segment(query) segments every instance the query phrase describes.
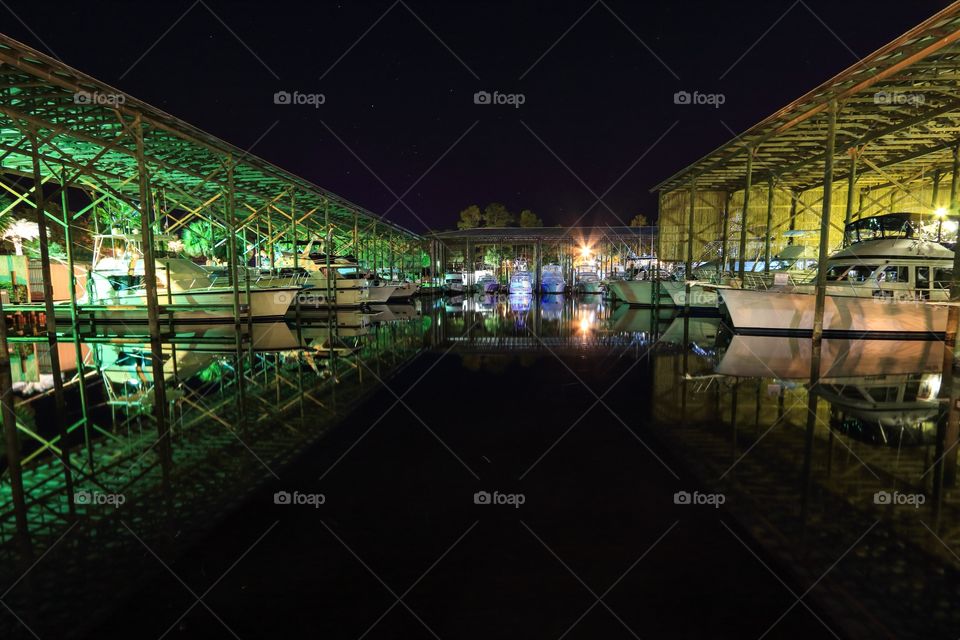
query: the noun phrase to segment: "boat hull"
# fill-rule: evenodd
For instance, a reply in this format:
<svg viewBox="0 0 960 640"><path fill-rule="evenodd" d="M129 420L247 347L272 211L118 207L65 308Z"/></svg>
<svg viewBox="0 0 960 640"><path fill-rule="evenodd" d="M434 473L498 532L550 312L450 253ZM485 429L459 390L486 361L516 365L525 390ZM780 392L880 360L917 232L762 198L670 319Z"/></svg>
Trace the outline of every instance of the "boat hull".
<svg viewBox="0 0 960 640"><path fill-rule="evenodd" d="M511 282L509 286L509 294L514 295L522 295L531 294L533 290L531 283L527 281L523 281L519 282Z"/></svg>
<svg viewBox="0 0 960 640"><path fill-rule="evenodd" d="M394 293L399 287L399 285L382 283L377 285L371 284L368 288L368 293L366 301L370 304L379 304L387 302Z"/></svg>
<svg viewBox="0 0 960 640"><path fill-rule="evenodd" d="M689 293L689 305L691 308L714 309L718 308L718 296L716 291L711 291L705 290L702 286L694 284L690 286ZM664 291L669 295L674 306L681 307L687 307L687 288L684 283L674 282L662 282L661 285Z"/></svg>
<svg viewBox="0 0 960 640"><path fill-rule="evenodd" d="M233 309L234 293L232 289L207 289L170 293L160 293L158 302L162 307L166 305L195 307L195 310L180 310L161 314L162 321L170 317L176 321L233 321L236 316ZM246 291L239 291L239 304L248 310L240 312L240 318L267 319L280 319L285 315L299 287L278 287L274 288L260 288L251 290L248 298ZM148 318L146 296L142 292L129 295L122 295L96 301L91 305L117 307L112 309L85 311L82 303L77 306L85 318L93 317L97 322L146 322ZM69 321L70 311L64 306L56 309L55 316L59 321Z"/></svg>
<svg viewBox="0 0 960 640"><path fill-rule="evenodd" d="M576 288L579 293L588 294L600 293L600 282L579 282Z"/></svg>
<svg viewBox="0 0 960 640"><path fill-rule="evenodd" d="M389 301L402 300L408 299L414 296L418 292L419 286L413 283L403 283L398 285L390 295L388 299Z"/></svg>
<svg viewBox="0 0 960 640"><path fill-rule="evenodd" d="M926 336L942 334L946 328L948 307L918 302L897 302L885 299L827 295L825 299L823 329L826 334L887 334L891 336L911 335ZM755 333L812 333L816 295L803 293L724 289L721 295L728 314L736 331Z"/></svg>
<svg viewBox="0 0 960 640"><path fill-rule="evenodd" d="M565 283L561 281L543 281L541 284L541 292L545 294L563 294L565 291Z"/></svg>
<svg viewBox="0 0 960 640"><path fill-rule="evenodd" d="M311 287L299 291L288 309L288 313L296 313L298 303L301 314L316 309L326 310L331 307L358 307L367 302L370 289L357 287L334 289L328 299L326 287Z"/></svg>

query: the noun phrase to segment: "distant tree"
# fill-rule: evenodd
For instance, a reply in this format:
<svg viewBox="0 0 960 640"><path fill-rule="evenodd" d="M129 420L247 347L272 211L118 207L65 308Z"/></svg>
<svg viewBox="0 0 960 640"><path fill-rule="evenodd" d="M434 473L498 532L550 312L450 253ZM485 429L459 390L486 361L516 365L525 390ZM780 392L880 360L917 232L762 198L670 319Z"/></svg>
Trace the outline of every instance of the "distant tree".
<svg viewBox="0 0 960 640"><path fill-rule="evenodd" d="M648 221L646 216L642 214L635 215L630 222L630 227L643 227L648 226Z"/></svg>
<svg viewBox="0 0 960 640"><path fill-rule="evenodd" d="M458 229L467 229L479 227L483 219L483 215L478 205L471 205L459 213L460 218L457 224Z"/></svg>
<svg viewBox="0 0 960 640"><path fill-rule="evenodd" d="M484 220L487 227L504 227L514 223L514 217L503 204L494 202L487 205L484 210Z"/></svg>
<svg viewBox="0 0 960 640"><path fill-rule="evenodd" d="M519 219L520 227L527 228L543 227L543 221L534 213L530 209L525 209L520 212Z"/></svg>
<svg viewBox="0 0 960 640"><path fill-rule="evenodd" d="M3 234L3 238L12 242L14 246L16 255L23 255L23 247L25 241L31 241L39 238L39 227L37 223L24 219L18 219L7 227Z"/></svg>

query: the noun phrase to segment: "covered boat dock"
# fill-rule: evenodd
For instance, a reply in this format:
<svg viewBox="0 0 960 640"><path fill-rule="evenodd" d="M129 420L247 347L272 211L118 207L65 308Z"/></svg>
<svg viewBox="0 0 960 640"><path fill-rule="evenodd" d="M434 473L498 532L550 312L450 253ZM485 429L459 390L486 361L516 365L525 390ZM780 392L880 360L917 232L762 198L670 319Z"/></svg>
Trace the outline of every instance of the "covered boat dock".
<svg viewBox="0 0 960 640"><path fill-rule="evenodd" d="M826 257L843 246L845 225L890 212L907 212L956 230L960 201L960 3L954 3L888 44L807 93L654 187L659 196L658 254L662 260L683 264L688 275L697 263L717 261L725 275L743 282L745 264L752 260L769 270L771 259L789 245L816 247L819 259L812 339L809 389L815 390L820 382ZM960 317L960 267L955 260L944 352L933 491L939 508L946 488L956 483L960 383L960 372L956 367L956 335ZM808 393L808 454L817 418L817 393Z"/></svg>

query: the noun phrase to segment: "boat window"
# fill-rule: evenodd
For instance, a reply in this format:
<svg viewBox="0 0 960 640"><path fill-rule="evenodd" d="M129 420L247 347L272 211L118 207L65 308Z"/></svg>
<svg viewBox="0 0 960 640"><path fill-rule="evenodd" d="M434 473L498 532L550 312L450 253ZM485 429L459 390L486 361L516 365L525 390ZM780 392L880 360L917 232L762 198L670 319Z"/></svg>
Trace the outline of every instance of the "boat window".
<svg viewBox="0 0 960 640"><path fill-rule="evenodd" d="M953 272L952 268L947 268L935 267L933 270L933 286L937 289L946 289L950 288L953 278Z"/></svg>
<svg viewBox="0 0 960 640"><path fill-rule="evenodd" d="M883 269L883 271L878 274L878 281L890 283L905 283L909 281L909 267L905 266L889 266Z"/></svg>
<svg viewBox="0 0 960 640"><path fill-rule="evenodd" d="M840 396L852 400L864 400L863 395L858 387L854 386L844 386L840 387L834 386L835 389Z"/></svg>
<svg viewBox="0 0 960 640"><path fill-rule="evenodd" d="M144 277L140 275L118 276L114 275L106 278L113 290L118 291L141 288L144 284Z"/></svg>
<svg viewBox="0 0 960 640"><path fill-rule="evenodd" d="M876 265L854 265L849 267L849 268L844 279L849 282L864 282L876 271L877 267Z"/></svg>
<svg viewBox="0 0 960 640"><path fill-rule="evenodd" d="M915 266L916 280L916 287L919 289L928 289L930 284L929 273L929 266Z"/></svg>
<svg viewBox="0 0 960 640"><path fill-rule="evenodd" d="M900 401L899 395L900 387L896 386L891 386L889 387L876 387L869 389L869 394L876 403L891 403Z"/></svg>
<svg viewBox="0 0 960 640"><path fill-rule="evenodd" d="M849 265L834 265L829 267L825 278L829 281L839 281L843 279L848 269L850 268Z"/></svg>
<svg viewBox="0 0 960 640"><path fill-rule="evenodd" d="M918 379L907 383L904 387L904 391L903 400L911 402L915 401L919 398L921 383Z"/></svg>

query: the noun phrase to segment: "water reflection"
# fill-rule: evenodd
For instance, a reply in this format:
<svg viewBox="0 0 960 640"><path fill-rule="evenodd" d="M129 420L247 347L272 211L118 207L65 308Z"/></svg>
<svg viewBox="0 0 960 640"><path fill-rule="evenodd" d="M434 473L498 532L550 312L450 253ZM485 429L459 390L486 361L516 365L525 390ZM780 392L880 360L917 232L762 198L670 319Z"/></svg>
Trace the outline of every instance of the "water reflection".
<svg viewBox="0 0 960 640"><path fill-rule="evenodd" d="M943 346L939 341L824 340L812 427L809 418L810 339L728 335L719 318L676 317L673 310L617 307L601 295L516 295L424 297L411 303L332 312L317 310L295 322L233 326L180 325L164 339L159 355L152 352L141 327L117 327L81 336L79 344L61 343L60 354L68 373L72 458L79 471L78 487L122 488L132 496L122 516L137 520L139 530L163 531L169 515L154 496L164 488L177 498L177 517L188 523L202 521L213 507L238 499L279 465L319 439L404 364L423 350L460 352L463 367L507 372L512 360L575 356L600 369L619 357L644 365L631 370L616 394L628 400L629 411L621 417L644 438L656 436L705 486L714 482L746 516L762 522L797 563L821 574L836 561L836 547L849 545L879 517L898 554L910 553L911 563L898 562L896 575L870 558L886 557L892 550L870 539L835 572L915 582L914 592L905 589L896 605L906 611L921 611L932 589L948 594L954 587L941 576L925 584L930 563L960 563L948 557L929 558L929 532L920 521L938 527L946 541L956 542L948 528L960 523L960 492L947 491L937 521L929 506L912 512L884 510L874 503L875 492L895 489L933 495L933 464L941 455L936 445ZM25 478L36 512L66 522L67 501L56 479L59 466L50 451L65 444L56 438L42 343L14 345L15 380L32 399L23 402L25 427ZM156 451L153 361L160 357L177 473L203 470L203 481L165 487ZM90 506L78 510L90 530L116 513ZM16 566L10 517L0 523L8 567ZM33 541L42 550L63 532L63 526L47 526ZM0 510L12 511L9 489L0 495Z"/></svg>
<svg viewBox="0 0 960 640"><path fill-rule="evenodd" d="M916 636L921 628L934 635L942 622L923 618L933 593L941 590L954 592L958 584L942 577L943 564L960 567L960 561L944 548L959 543L960 495L956 490L956 448L937 445L944 436L938 429L943 403L938 399L945 346L940 341L822 340L818 383L811 387L812 340L808 338L728 335L721 328L713 350L697 348L692 339L682 353L660 351L653 353L655 414L660 435L696 466L703 481L727 494L728 500L756 506L750 517L761 517L765 529L788 545L787 554L797 566L810 568L813 580L837 561L838 547L852 545L865 530L874 532L857 543L856 552L844 559L843 579L870 574L873 581L899 587L896 606L885 609L882 619L893 635ZM884 588L858 583L858 597L883 599ZM710 330L691 321L685 329L691 337L701 332L708 342ZM910 507L900 506L889 496L912 495ZM937 490L938 464L942 465L945 491ZM876 558L896 559L895 568ZM956 625L958 615L948 614Z"/></svg>

